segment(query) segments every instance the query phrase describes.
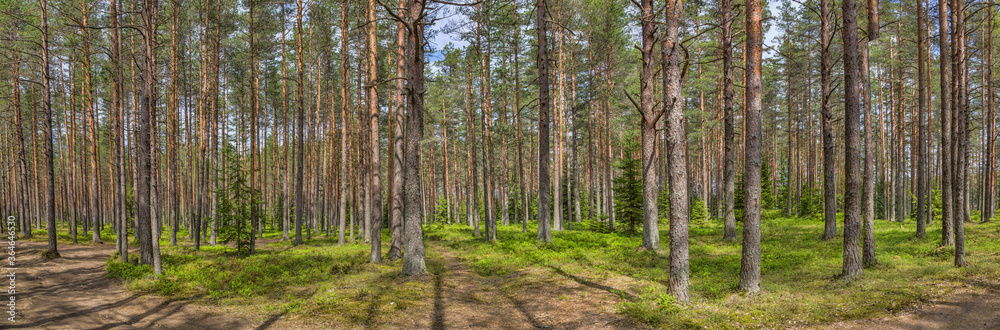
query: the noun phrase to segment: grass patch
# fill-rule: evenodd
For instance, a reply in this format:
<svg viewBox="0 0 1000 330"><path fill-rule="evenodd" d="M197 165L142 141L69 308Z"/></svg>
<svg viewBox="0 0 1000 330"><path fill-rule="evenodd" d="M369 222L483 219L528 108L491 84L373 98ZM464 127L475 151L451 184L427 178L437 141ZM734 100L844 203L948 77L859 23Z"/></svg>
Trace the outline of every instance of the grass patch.
<svg viewBox="0 0 1000 330"><path fill-rule="evenodd" d="M204 245L199 251L187 246L163 246L161 253L164 275L153 278L150 266L136 266L110 259L105 264L110 277L120 279L132 290L155 294L175 299L199 299L215 304L239 309L249 306L270 314L288 310L288 316L293 318L308 315L310 319L364 327L374 327L387 323L392 313L429 302L433 293L433 280L425 278L411 279L399 276L401 261L372 264L368 262L370 246L353 243L338 246L335 238L314 238L297 247L292 247L290 242L276 242L257 250L257 254L242 258L235 255L232 247ZM388 231L383 238L383 252L388 252L390 239ZM440 271L442 267L428 260L430 269Z"/></svg>

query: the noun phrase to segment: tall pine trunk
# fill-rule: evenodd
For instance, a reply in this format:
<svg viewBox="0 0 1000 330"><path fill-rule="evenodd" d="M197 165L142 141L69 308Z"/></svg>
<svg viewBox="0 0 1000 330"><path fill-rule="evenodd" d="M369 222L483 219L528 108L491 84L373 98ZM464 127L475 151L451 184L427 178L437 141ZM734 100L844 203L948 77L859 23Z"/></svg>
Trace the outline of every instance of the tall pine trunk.
<svg viewBox="0 0 1000 330"><path fill-rule="evenodd" d="M547 9L546 0L537 0L536 4L537 20L537 61L539 80L538 146L538 177L537 181L538 193L537 207L538 217L537 241L547 244L552 242L552 237L550 220L549 201L550 194L549 189L550 185L549 174L549 127L550 123L549 112L550 103L549 86L549 66L547 38Z"/></svg>
<svg viewBox="0 0 1000 330"><path fill-rule="evenodd" d="M670 253L670 268L669 285L670 291L679 302L686 302L690 300L688 288L690 270L689 265L688 236L689 206L686 143L686 132L683 114L683 101L681 87L681 59L683 52L679 35L680 21L683 11L683 0L668 0L665 12L665 31L662 47L663 83L665 114L666 143L669 197L670 205ZM761 174L758 168L756 175ZM757 156L759 161L759 146Z"/></svg>
<svg viewBox="0 0 1000 330"><path fill-rule="evenodd" d="M747 0L746 5L745 29L747 33L746 48L746 83L747 89L744 95L746 107L745 128L745 159L746 169L744 173L746 192L744 208L744 222L741 264L739 278L739 290L751 293L760 292L760 271L761 267L760 234L761 200L761 141L762 82L761 61L763 36L762 27L762 0Z"/></svg>

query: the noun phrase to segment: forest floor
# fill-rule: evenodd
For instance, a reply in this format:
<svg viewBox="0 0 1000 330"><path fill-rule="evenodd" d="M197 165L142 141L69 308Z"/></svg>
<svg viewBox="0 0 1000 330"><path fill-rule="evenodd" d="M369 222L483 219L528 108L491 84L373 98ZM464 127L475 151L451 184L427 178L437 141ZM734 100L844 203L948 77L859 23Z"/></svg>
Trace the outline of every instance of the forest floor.
<svg viewBox="0 0 1000 330"><path fill-rule="evenodd" d="M141 293L135 293L119 283L108 278L104 262L114 251L114 244L82 244L78 245L62 244L59 249L61 257L50 260L43 259L39 253L47 248L47 243L38 241L17 241L16 303L17 313L15 324L3 319L0 328L99 329L123 329L159 327L196 329L201 328L225 329L242 328L261 323L223 313L216 308L195 303L190 300L169 299Z"/></svg>
<svg viewBox="0 0 1000 330"><path fill-rule="evenodd" d="M0 328L95 329L131 329L154 328L192 329L289 329L373 326L399 328L502 328L507 329L530 328L570 328L577 329L600 328L637 329L646 326L614 313L613 306L620 299L612 293L566 278L552 278L548 280L523 282L519 290L507 290L519 277L485 278L475 273L446 249L434 244L428 246L434 257L428 260L436 269L435 274L422 277L416 281L434 283L433 302L431 308L410 308L403 313L395 313L381 322L373 322L375 314L362 324L330 322L308 317L285 317L286 312L270 312L224 305L220 306L198 296L183 299L162 297L154 293L131 290L120 281L109 279L105 260L114 253L114 244L63 244L60 248L61 258L45 261L39 253L47 248L45 241L31 240L18 242L17 310L18 314L16 324L0 324ZM276 239L260 240L259 248L266 249Z"/></svg>
<svg viewBox="0 0 1000 330"><path fill-rule="evenodd" d="M426 229L428 275L408 279L399 275L400 261L367 264L370 247L360 243L337 246L335 240L317 237L297 247L272 235L258 242L258 255L239 259L225 246L205 246L196 252L185 239L172 248L162 241L165 276L152 278L149 269L107 260L114 253L113 236L104 240L112 244L69 244L61 234L61 258L43 261L38 253L45 249L44 236L18 242L17 325L0 324L0 328L188 328L207 329L376 328L732 328L757 327L827 329L967 329L1000 328L1000 248L1000 225L967 223L969 267L950 267L950 248L935 248L940 231L929 225L928 239L912 238L912 225L877 221L880 266L866 271L862 279L846 283L834 278L839 268L839 240L817 240L822 224L814 219L766 219L763 234L763 293L749 297L733 293L739 266L739 243L722 242L716 235L721 228L712 223L691 223L691 303L679 307L666 292L666 251L653 253L635 250L637 236L574 230L558 232L552 246L534 245L533 227L523 234L517 226L499 228L499 243L490 244L472 236L468 226L431 224ZM384 235L382 252L388 253L389 235Z"/></svg>

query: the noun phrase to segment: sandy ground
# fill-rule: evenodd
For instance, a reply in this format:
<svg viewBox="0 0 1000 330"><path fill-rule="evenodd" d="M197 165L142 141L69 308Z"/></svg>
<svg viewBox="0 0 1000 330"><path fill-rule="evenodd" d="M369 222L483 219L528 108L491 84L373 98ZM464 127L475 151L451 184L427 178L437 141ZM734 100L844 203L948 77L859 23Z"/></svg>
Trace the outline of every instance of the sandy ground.
<svg viewBox="0 0 1000 330"><path fill-rule="evenodd" d="M61 259L43 260L38 253L46 248L45 242L19 241L18 246L16 282L17 319L13 324L6 320L0 321L0 328L87 329L127 329L154 328L203 329L208 328L225 329L251 328L266 322L255 322L220 313L209 307L181 300L172 300L135 294L120 284L106 278L104 262L114 251L114 244L92 245L60 245Z"/></svg>
<svg viewBox="0 0 1000 330"><path fill-rule="evenodd" d="M447 271L434 276L435 290L433 310L429 315L417 313L410 317L398 319L389 326L398 328L465 329L469 328L504 329L642 329L644 326L614 313L614 307L621 299L614 294L615 290L571 275L557 272L555 276L546 270L537 270L539 274L516 272L503 277L487 278L478 275L465 264L456 259L452 252L438 246L430 245L443 255ZM539 279L548 276L547 280L527 282L526 278Z"/></svg>

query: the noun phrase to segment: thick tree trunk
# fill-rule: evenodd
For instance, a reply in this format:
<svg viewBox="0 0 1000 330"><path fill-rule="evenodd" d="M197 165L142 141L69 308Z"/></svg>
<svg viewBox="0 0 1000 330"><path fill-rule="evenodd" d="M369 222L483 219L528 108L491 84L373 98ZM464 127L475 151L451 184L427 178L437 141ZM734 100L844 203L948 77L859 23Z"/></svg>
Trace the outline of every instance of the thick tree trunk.
<svg viewBox="0 0 1000 330"><path fill-rule="evenodd" d="M761 257L760 246L761 188L761 141L762 82L761 61L763 36L762 27L762 5L761 0L748 0L746 6L745 30L747 34L746 47L747 60L745 101L746 107L745 159L746 169L744 173L744 180L746 189L744 219L742 254L739 278L739 290L752 293L760 291L760 261Z"/></svg>
<svg viewBox="0 0 1000 330"><path fill-rule="evenodd" d="M669 286L671 294L681 303L691 300L688 292L689 272L688 229L689 213L688 178L686 166L687 160L686 151L687 147L683 113L683 103L681 87L681 58L683 54L679 32L680 21L683 11L683 0L668 0L665 12L666 29L662 46L664 105L666 107L665 120L667 139L667 160L670 208L670 269ZM657 208L653 207L654 216Z"/></svg>
<svg viewBox="0 0 1000 330"><path fill-rule="evenodd" d="M640 98L639 103L642 157L643 196L642 203L643 207L642 220L643 229L642 236L643 248L650 250L658 250L660 245L659 239L658 218L659 167L657 163L657 123L662 112L654 108L654 85L656 62L654 51L656 40L655 12L652 0L641 0L641 41L642 67L640 73ZM668 99L665 104L671 111L675 104ZM670 87L680 88L679 85ZM676 188L671 184L670 189ZM664 82L665 88L668 83Z"/></svg>
<svg viewBox="0 0 1000 330"><path fill-rule="evenodd" d="M861 122L860 86L858 58L857 13L856 0L843 0L842 4L843 16L843 29L842 33L844 53L843 57L845 74L845 140L846 144L845 165L845 202L843 260L843 269L841 277L845 279L851 279L861 275L862 271L862 260L860 247L862 206L862 177Z"/></svg>
<svg viewBox="0 0 1000 330"><path fill-rule="evenodd" d="M140 263L150 265L154 262L154 254L153 211L153 193L152 189L153 171L153 156L152 125L155 119L155 94L156 89L155 80L155 28L156 0L143 0L142 5L142 32L143 41L141 70L143 83L141 90L138 118L136 118L139 129L137 133L136 162L138 179L136 183L136 213L137 225L136 234L140 244Z"/></svg>
<svg viewBox="0 0 1000 330"><path fill-rule="evenodd" d="M391 137L392 141L391 177L390 216L390 228L392 232L391 245L388 258L393 261L402 258L402 245L404 190L403 166L404 162L404 127L405 95L406 91L404 83L406 68L405 50L406 36L406 26L399 22L397 29L396 76L397 76L396 88L397 108L393 110L393 124ZM401 11L406 10L406 0L400 0L399 7Z"/></svg>
<svg viewBox="0 0 1000 330"><path fill-rule="evenodd" d="M422 223L423 214L420 203L421 198L419 168L420 155L419 150L419 143L423 137L424 85L423 19L425 4L424 0L408 0L407 11L407 26L408 30L407 41L407 87L409 111L408 115L406 139L406 159L404 176L406 193L404 207L405 221L403 226L404 234L403 267L401 272L405 275L419 275L427 272L425 262Z"/></svg>

